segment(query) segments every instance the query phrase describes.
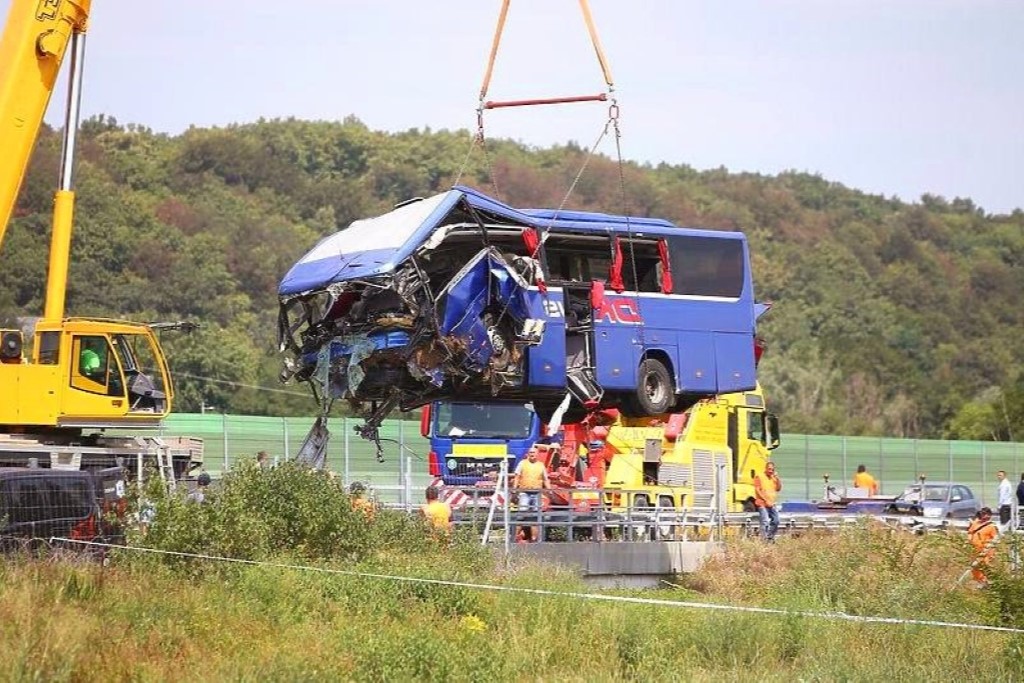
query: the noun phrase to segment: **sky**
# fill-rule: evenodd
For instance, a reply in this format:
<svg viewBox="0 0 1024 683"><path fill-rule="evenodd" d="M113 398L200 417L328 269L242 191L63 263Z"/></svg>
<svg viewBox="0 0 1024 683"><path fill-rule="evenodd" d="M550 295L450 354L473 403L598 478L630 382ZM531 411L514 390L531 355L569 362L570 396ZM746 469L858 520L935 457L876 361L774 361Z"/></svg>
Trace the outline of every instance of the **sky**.
<svg viewBox="0 0 1024 683"><path fill-rule="evenodd" d="M773 174L786 170L807 171L867 192L917 201L923 193L969 198L992 214L1024 206L1024 1L1001 0L589 0L621 109L622 155L631 160ZM480 88L501 0L363 0L214 2L210 0L93 0L87 51L83 115L102 113L171 134L195 126L220 126L277 117L337 120L353 115L376 130L474 129ZM595 94L606 88L576 0L512 0L488 96L493 100ZM604 103L493 110L485 118L487 137L509 137L539 148L573 140L588 148L597 138L608 116ZM60 126L63 94L53 99L47 121ZM604 145L601 151L614 157L614 146ZM4 15L12 0L0 0Z"/></svg>

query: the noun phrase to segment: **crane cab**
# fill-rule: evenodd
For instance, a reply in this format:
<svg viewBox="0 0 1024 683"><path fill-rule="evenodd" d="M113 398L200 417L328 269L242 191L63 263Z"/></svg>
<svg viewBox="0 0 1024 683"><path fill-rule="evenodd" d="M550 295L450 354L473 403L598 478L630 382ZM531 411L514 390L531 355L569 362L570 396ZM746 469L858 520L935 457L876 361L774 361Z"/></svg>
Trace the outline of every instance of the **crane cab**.
<svg viewBox="0 0 1024 683"><path fill-rule="evenodd" d="M156 427L169 412L173 393L170 377L161 347L151 328L142 324L118 321L73 319L55 323L42 320L37 326L30 354L22 348L19 331L3 330L0 354L0 425L24 427L61 428Z"/></svg>

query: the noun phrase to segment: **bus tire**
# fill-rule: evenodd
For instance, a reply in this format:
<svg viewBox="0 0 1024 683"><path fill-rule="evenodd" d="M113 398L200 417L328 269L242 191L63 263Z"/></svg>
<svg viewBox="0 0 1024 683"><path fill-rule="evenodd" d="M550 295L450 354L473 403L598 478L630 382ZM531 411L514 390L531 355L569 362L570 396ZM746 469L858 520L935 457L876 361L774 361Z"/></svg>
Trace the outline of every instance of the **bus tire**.
<svg viewBox="0 0 1024 683"><path fill-rule="evenodd" d="M655 358L645 358L640 364L637 374L637 385L628 402L635 417L641 417L666 413L673 407L676 399L673 378L667 367L659 360Z"/></svg>

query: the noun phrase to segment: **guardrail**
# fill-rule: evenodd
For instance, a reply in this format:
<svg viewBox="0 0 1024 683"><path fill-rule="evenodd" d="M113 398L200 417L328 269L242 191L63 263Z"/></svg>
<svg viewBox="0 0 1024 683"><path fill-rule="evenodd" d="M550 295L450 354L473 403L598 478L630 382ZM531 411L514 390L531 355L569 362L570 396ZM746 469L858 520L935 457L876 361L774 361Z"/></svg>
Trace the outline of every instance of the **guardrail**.
<svg viewBox="0 0 1024 683"><path fill-rule="evenodd" d="M457 488L451 487L446 490L453 504L453 521L456 526L478 530L485 543L496 541L510 544L526 535L525 529L536 529L537 542L568 541L618 542L627 541L712 541L735 536L760 536L760 518L757 512L726 512L712 494L710 505L679 509L657 506L627 506L609 504L609 495L617 495L617 500L630 501L637 495L650 495L646 490L579 488L546 490L548 498L572 501L567 504L546 503L539 509L526 509L516 503L516 494L501 485ZM970 520L949 520L907 515L853 513L833 510L787 513L783 503L779 527L779 533L797 533L814 529L837 529L870 520L917 533L936 531L965 531ZM414 513L419 506L400 493L403 501L384 505ZM379 488L400 491L401 486Z"/></svg>
<svg viewBox="0 0 1024 683"><path fill-rule="evenodd" d="M552 506L540 511L522 511L510 509L508 519L513 534L523 527L539 528L537 542L570 541L620 542L625 541L711 541L738 536L756 537L760 535L760 519L757 513L719 513L706 508L677 511L632 509L618 510L602 504L582 512L570 506ZM943 531L966 532L969 520L942 520L913 516L876 515L780 513L779 533L797 533L816 529L835 530L869 520L916 533ZM455 525L478 529L482 534L488 518L488 507L469 507L455 512ZM503 540L505 530L503 514L495 514L490 525L490 536Z"/></svg>

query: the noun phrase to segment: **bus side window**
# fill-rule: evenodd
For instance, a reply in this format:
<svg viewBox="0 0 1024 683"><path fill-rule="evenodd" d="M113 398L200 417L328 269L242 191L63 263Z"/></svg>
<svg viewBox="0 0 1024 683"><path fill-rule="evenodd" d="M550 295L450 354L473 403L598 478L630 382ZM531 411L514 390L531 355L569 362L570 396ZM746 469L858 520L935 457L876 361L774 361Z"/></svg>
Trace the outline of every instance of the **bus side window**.
<svg viewBox="0 0 1024 683"><path fill-rule="evenodd" d="M586 235L567 233L551 233L545 243L544 248L549 269L549 280L554 283L589 283L593 278L607 279L611 260L607 250L607 238L599 235Z"/></svg>
<svg viewBox="0 0 1024 683"><path fill-rule="evenodd" d="M696 296L738 297L742 294L745 277L745 265L743 241L736 239L696 236L673 236L668 238L670 256L673 272L673 293L678 294Z"/></svg>
<svg viewBox="0 0 1024 683"><path fill-rule="evenodd" d="M660 282L661 270L660 256L658 252L657 241L636 239L622 239L622 250L624 261L622 269L623 280L626 290L644 292L661 292Z"/></svg>

